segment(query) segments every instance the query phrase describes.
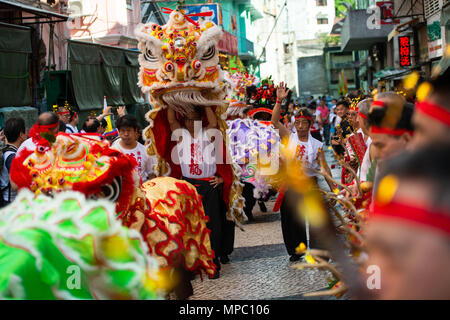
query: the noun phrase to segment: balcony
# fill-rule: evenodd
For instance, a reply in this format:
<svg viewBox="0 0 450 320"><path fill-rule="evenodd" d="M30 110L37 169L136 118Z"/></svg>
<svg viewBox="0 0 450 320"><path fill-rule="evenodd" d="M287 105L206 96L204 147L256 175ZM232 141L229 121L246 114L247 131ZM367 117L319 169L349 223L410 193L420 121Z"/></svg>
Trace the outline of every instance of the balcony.
<svg viewBox="0 0 450 320"><path fill-rule="evenodd" d="M377 24L374 13L370 14L365 11L367 10L350 10L345 18L342 28L341 35L341 47L342 51L367 50L373 45L377 43L387 42L387 37L394 27L390 25Z"/></svg>
<svg viewBox="0 0 450 320"><path fill-rule="evenodd" d="M248 40L246 37L240 36L238 38L238 49L239 55L242 60L249 60L254 58L254 46L253 42Z"/></svg>
<svg viewBox="0 0 450 320"><path fill-rule="evenodd" d="M226 31L223 31L223 36L221 40L219 41L218 46L219 50L235 56L238 55L238 41L237 37L230 33Z"/></svg>

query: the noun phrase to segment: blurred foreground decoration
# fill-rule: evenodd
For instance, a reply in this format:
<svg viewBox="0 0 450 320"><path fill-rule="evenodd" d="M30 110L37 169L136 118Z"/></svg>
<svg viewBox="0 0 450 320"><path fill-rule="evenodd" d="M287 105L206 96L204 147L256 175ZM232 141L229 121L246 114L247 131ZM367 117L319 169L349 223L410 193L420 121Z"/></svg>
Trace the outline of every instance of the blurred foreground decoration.
<svg viewBox="0 0 450 320"><path fill-rule="evenodd" d="M141 185L141 179L135 169L137 164L135 159L111 147L108 142L95 135L59 133L51 144L46 141L39 141L35 152L23 152L15 158L11 167L11 179L18 187L32 190L36 194L56 195L74 190L80 192L90 199L109 200L115 204L116 217L123 225L140 233L148 244L149 252L158 262L162 271L168 274L175 272L181 275L177 284L163 285L167 291L176 290L180 286L189 286L190 281L187 272L214 274L216 267L213 262L213 255L209 238L209 230L206 226L207 220L198 194L195 187L185 181L167 177L160 177Z"/></svg>
<svg viewBox="0 0 450 320"><path fill-rule="evenodd" d="M316 268L329 270L335 278L330 280L330 289L305 295L310 296L334 295L338 297L348 291L352 298L366 298L367 294L362 274L359 269L360 261L364 248L364 241L359 233L362 226L359 212L351 201L346 200L343 196L337 196L337 191L328 193L321 192L314 180L304 174L304 169L301 162L296 161L293 154L286 147L288 140L283 138L281 150L283 160L277 174L270 177L270 181L273 185L278 187L282 186L287 187L292 195L287 200L293 204L302 220L310 230L311 236L316 238L323 248L327 248L328 250L318 250L299 243L297 250L298 255L304 253L305 263L294 264L292 268ZM334 207L337 201L344 207L344 214L342 214ZM336 262L336 266L329 263L331 258ZM338 222L333 222L332 215L336 217ZM337 235L343 233L343 238ZM334 183L339 184L328 176Z"/></svg>
<svg viewBox="0 0 450 320"><path fill-rule="evenodd" d="M139 232L124 227L116 217L114 204L105 200L88 200L80 193L67 191L56 195L52 198L42 195L36 196L28 190L23 189L12 204L0 210L0 297L4 299L37 299L41 300L66 299L160 299L164 293L163 287L167 284L167 279L162 279L156 260L149 256L147 246Z"/></svg>

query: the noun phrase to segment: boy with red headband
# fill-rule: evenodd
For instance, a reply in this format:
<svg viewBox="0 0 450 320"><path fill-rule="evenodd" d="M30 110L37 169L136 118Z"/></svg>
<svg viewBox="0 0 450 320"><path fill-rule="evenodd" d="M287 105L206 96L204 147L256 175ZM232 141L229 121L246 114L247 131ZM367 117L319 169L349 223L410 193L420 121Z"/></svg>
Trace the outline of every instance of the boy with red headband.
<svg viewBox="0 0 450 320"><path fill-rule="evenodd" d="M58 115L60 121L64 123L66 126L70 121L71 115L69 110L67 108L63 107L59 107L57 111L57 115Z"/></svg>
<svg viewBox="0 0 450 320"><path fill-rule="evenodd" d="M78 133L78 129L77 126L79 121L78 114L74 111L69 111L70 115L68 124L67 122L66 125L66 133Z"/></svg>
<svg viewBox="0 0 450 320"><path fill-rule="evenodd" d="M315 170L320 170L321 165L329 175L333 176L329 168L322 150L323 143L312 137L310 133L311 126L314 121L313 117L309 111L305 108L301 108L296 115L294 125L297 132L293 133L280 122L280 116L281 102L289 95L289 90L283 82L277 88L277 100L273 110L271 122L278 131L282 140L288 136L289 140L287 148L292 151L295 155L296 160L304 162L306 168L305 173L317 180ZM280 191L280 195L284 195L280 209L283 239L291 261L297 261L302 257L296 254L295 248L302 242L307 244L306 232L306 228L298 219L295 208L292 207L289 202L289 190L284 192ZM330 189L333 190L333 187L330 183Z"/></svg>
<svg viewBox="0 0 450 320"><path fill-rule="evenodd" d="M369 115L370 133L374 150L374 155L377 160L381 161L404 152L407 148L412 139L414 131L412 122L412 118L414 107L411 103L407 103L404 97L393 92L384 92L377 95L376 99L372 103Z"/></svg>
<svg viewBox="0 0 450 320"><path fill-rule="evenodd" d="M415 149L430 142L441 142L450 141L450 67L442 76L430 82L431 91L425 99L424 101L416 103L415 112L413 116L413 121L415 128L415 134L413 138L412 144Z"/></svg>
<svg viewBox="0 0 450 320"><path fill-rule="evenodd" d="M377 186L379 181L379 171L382 170L386 160L403 153L411 148L411 142L414 131L412 121L412 117L414 110L414 105L407 102L404 97L393 92L384 92L379 94L373 102L368 117L370 126L370 132L372 143L373 154L377 162L374 181L374 186L373 190L378 190ZM377 195L373 193L374 198Z"/></svg>
<svg viewBox="0 0 450 320"><path fill-rule="evenodd" d="M380 289L370 291L375 299L450 299L450 184L450 171L448 167L450 160L450 145L447 143L430 146L411 154L403 154L388 161L384 172L384 176L380 183L365 233L369 256L366 266L378 266L380 273Z"/></svg>

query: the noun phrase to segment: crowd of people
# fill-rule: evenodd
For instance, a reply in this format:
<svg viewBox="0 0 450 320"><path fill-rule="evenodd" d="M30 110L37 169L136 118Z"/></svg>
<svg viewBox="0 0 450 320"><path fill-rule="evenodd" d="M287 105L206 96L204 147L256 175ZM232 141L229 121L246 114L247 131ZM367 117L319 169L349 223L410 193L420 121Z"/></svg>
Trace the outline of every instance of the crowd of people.
<svg viewBox="0 0 450 320"><path fill-rule="evenodd" d="M426 97L419 100L412 93L408 96L394 92L379 92L374 97L361 95L356 99L344 99L334 100L330 109L323 98L319 99L319 108L313 100L307 107L297 108L290 104L283 123L279 122L279 104L286 95L283 83L278 87L277 104L274 109L272 123L279 130L281 136L289 136L289 146L296 150L295 157L307 163L310 169L318 166L314 161L324 162L314 151L323 147L319 141L331 144L335 157L343 162L341 184L347 187L340 190L339 195L356 204L355 200L370 198L357 208L366 210L369 216L363 230L356 230L364 235L368 254L367 266L376 265L381 269L382 288L371 292L373 297L384 299L450 299L448 269L450 261L449 257L450 205L449 183L450 129L449 70L438 77L425 83L431 88ZM296 209L287 209L282 206L281 210L284 240L292 261L297 261L295 246L305 241L304 230L301 224L292 220ZM365 186L365 195L358 194L358 186ZM311 248L317 239L312 239ZM311 133L308 138L305 129Z"/></svg>
<svg viewBox="0 0 450 320"><path fill-rule="evenodd" d="M155 161L146 154L141 126L133 115L126 114L126 107L117 107L117 112L116 129L106 132L108 124L106 118L112 115L112 107L105 108L99 116L89 115L78 130L79 117L77 113L64 105L53 112L45 112L39 115L37 125L44 129L49 133L55 136L59 133L74 134L88 134L97 136L109 141L111 146L136 159L138 165L137 169L143 181L156 177L153 166ZM14 201L17 191L15 186L10 180L10 174L11 164L16 155L25 149L33 152L36 148L34 126L28 131L25 124L25 119L18 117L12 117L6 121L0 135L2 147L2 168L0 179L2 198L2 207Z"/></svg>
<svg viewBox="0 0 450 320"><path fill-rule="evenodd" d="M271 122L295 159L304 164L306 175L315 181L323 174L331 192L338 191L339 196L352 201L358 198L368 200L360 208L368 211L367 229L362 230L367 243L368 265L378 265L382 271L383 289L378 292L378 298L450 298L449 283L450 252L449 248L450 218L449 188L450 120L449 71L429 82L433 89L423 101L417 101L413 96L407 97L395 92L380 92L374 96L342 97L328 101L325 96L301 105L286 100L290 93L285 83L280 83L276 89L276 102L272 111ZM172 134L178 131L180 140L175 155L180 166L182 179L194 185L201 196L204 210L209 219L211 246L215 253L214 263L218 268L212 279L220 277L220 264L231 262L229 256L233 250L235 223L226 219L223 185L230 179L216 162L215 153L208 152L215 141L208 131L218 127L218 120L210 107L192 109L191 113L183 116L169 108L166 114ZM78 113L61 106L57 111L39 114L38 125L50 134L91 134L110 140L111 146L134 158L142 181L150 180L158 176L156 158L148 155L142 135L142 129L135 117L126 113L123 107L117 109L116 129L107 132L108 123L106 117L112 115L110 106L99 116L88 116L78 133ZM36 148L32 127L28 136L23 118L9 118L2 131L4 141L1 177L2 207L14 201L18 189L10 182L9 174L13 158L24 149L32 151ZM307 243L312 247L321 247L317 238L306 239L307 226L298 219L295 207L288 201L291 191L287 186L271 192L269 196L277 194L280 207L282 235L291 261L297 261L302 258L297 249L300 243ZM330 149L342 165L341 182L335 181L324 154L324 148ZM256 203L251 184L244 182L245 212L251 223L253 219L252 210ZM367 182L371 186L364 193L360 193L361 184ZM258 199L262 211L266 210L263 199ZM196 130L195 122L201 122L203 130ZM244 119L249 117L247 109L243 114ZM282 104L288 104L284 111Z"/></svg>

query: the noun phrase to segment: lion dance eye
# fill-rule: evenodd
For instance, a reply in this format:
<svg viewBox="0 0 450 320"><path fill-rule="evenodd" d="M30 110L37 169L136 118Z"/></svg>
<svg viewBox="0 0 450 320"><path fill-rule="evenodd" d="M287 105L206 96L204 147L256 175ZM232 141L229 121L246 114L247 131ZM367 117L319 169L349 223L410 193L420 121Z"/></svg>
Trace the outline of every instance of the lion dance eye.
<svg viewBox="0 0 450 320"><path fill-rule="evenodd" d="M164 70L167 72L172 72L174 70L174 66L172 62L166 62L164 66Z"/></svg>
<svg viewBox="0 0 450 320"><path fill-rule="evenodd" d="M209 60L216 56L216 50L215 46L211 46L206 52L203 56L202 59L203 60Z"/></svg>
<svg viewBox="0 0 450 320"><path fill-rule="evenodd" d="M200 61L198 60L194 60L192 63L192 67L194 70L198 70L200 69L202 65Z"/></svg>
<svg viewBox="0 0 450 320"><path fill-rule="evenodd" d="M156 56L155 57L153 53L149 48L144 55L145 60L146 60L150 62L157 62L158 60Z"/></svg>

